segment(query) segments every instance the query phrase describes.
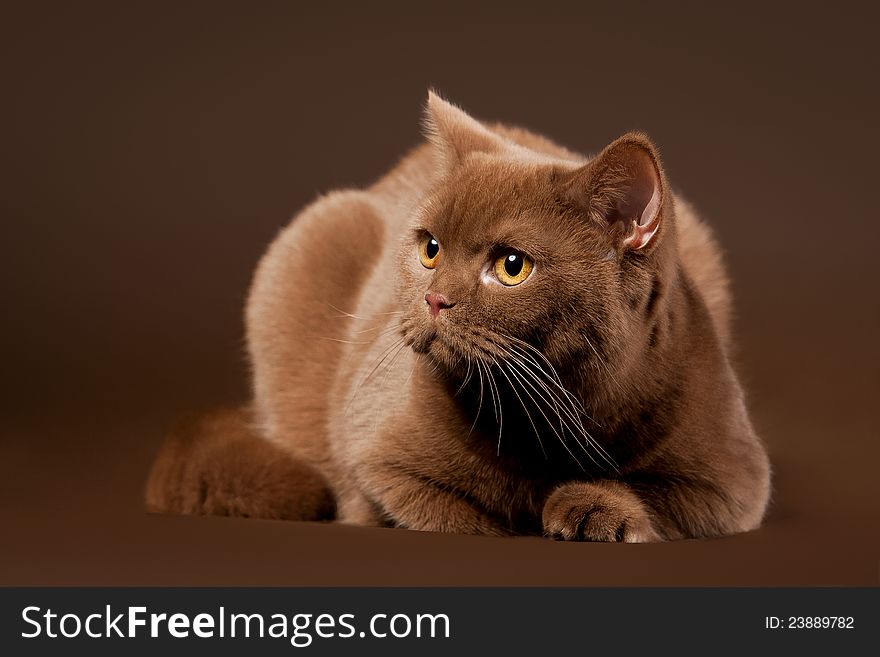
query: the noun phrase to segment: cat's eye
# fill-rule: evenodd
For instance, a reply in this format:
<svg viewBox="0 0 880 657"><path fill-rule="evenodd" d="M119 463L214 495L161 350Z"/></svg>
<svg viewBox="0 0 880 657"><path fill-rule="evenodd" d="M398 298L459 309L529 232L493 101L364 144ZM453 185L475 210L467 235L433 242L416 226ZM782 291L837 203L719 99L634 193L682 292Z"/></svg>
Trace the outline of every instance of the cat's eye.
<svg viewBox="0 0 880 657"><path fill-rule="evenodd" d="M428 269L434 269L437 265L439 261L440 251L440 246L438 241L430 234L426 234L420 241L419 246L419 256L421 264Z"/></svg>
<svg viewBox="0 0 880 657"><path fill-rule="evenodd" d="M501 283L507 286L513 286L518 285L527 279L531 273L534 265L532 260L523 254L516 252L510 252L498 258L495 262L494 268L496 276Z"/></svg>

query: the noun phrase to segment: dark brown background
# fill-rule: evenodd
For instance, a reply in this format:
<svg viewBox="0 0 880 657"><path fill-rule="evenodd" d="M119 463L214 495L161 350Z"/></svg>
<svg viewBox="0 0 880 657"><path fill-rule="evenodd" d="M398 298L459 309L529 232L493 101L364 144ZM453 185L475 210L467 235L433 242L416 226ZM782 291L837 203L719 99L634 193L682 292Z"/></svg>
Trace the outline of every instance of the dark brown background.
<svg viewBox="0 0 880 657"><path fill-rule="evenodd" d="M411 8L254 3L181 3L105 6L60 3L23 12L6 9L2 21L2 328L3 360L0 465L0 584L877 584L880 529L877 486L880 299L877 293L877 60L873 19L839 2L830 17L799 3L796 9L675 7L543 6L527 9L412 3ZM660 146L672 181L713 222L728 253L738 304L739 368L776 467L774 509L764 529L727 539L641 546L555 543L534 538L498 539L266 521L150 516L141 510L141 488L152 456L173 417L183 411L243 399L247 394L240 313L251 270L264 248L291 214L321 191L374 180L419 138L420 107L430 84L480 117L522 124L589 153L630 128L646 129Z"/></svg>

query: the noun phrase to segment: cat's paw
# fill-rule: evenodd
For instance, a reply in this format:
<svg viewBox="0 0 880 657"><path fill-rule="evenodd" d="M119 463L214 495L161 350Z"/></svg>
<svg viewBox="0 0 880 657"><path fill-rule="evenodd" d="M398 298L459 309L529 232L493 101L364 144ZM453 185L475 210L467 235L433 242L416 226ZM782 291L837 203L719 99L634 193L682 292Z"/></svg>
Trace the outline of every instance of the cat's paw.
<svg viewBox="0 0 880 657"><path fill-rule="evenodd" d="M615 542L649 542L661 540L651 523L647 510L638 497L625 486L616 482L603 481L599 482L572 482L559 486L548 498L543 509L542 518L545 535L556 540Z"/></svg>

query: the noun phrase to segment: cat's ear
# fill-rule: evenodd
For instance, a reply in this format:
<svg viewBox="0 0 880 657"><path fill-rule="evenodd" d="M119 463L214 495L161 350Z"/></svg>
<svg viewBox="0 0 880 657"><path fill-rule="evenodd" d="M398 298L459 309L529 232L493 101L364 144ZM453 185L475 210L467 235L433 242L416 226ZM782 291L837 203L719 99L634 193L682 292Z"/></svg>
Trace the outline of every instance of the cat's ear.
<svg viewBox="0 0 880 657"><path fill-rule="evenodd" d="M657 152L650 140L643 133L631 132L614 141L585 166L567 175L564 183L566 196L578 206L588 212L591 218L608 226L618 238L623 249L634 250L642 249L654 242L661 225L666 191L664 177Z"/></svg>
<svg viewBox="0 0 880 657"><path fill-rule="evenodd" d="M429 91L424 116L425 134L438 152L444 165L449 168L459 163L470 153L477 152L494 153L506 149L505 140L459 108L443 99L433 91Z"/></svg>

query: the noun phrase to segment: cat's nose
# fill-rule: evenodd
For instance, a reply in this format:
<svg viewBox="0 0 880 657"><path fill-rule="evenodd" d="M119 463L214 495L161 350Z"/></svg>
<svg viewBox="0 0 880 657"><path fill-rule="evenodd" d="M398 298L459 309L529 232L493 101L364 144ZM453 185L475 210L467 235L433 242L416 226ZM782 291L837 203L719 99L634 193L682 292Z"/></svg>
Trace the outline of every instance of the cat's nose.
<svg viewBox="0 0 880 657"><path fill-rule="evenodd" d="M450 308L455 305L454 303L449 301L444 295L432 292L428 292L425 296L425 300L429 306L432 317L436 318L442 309Z"/></svg>

